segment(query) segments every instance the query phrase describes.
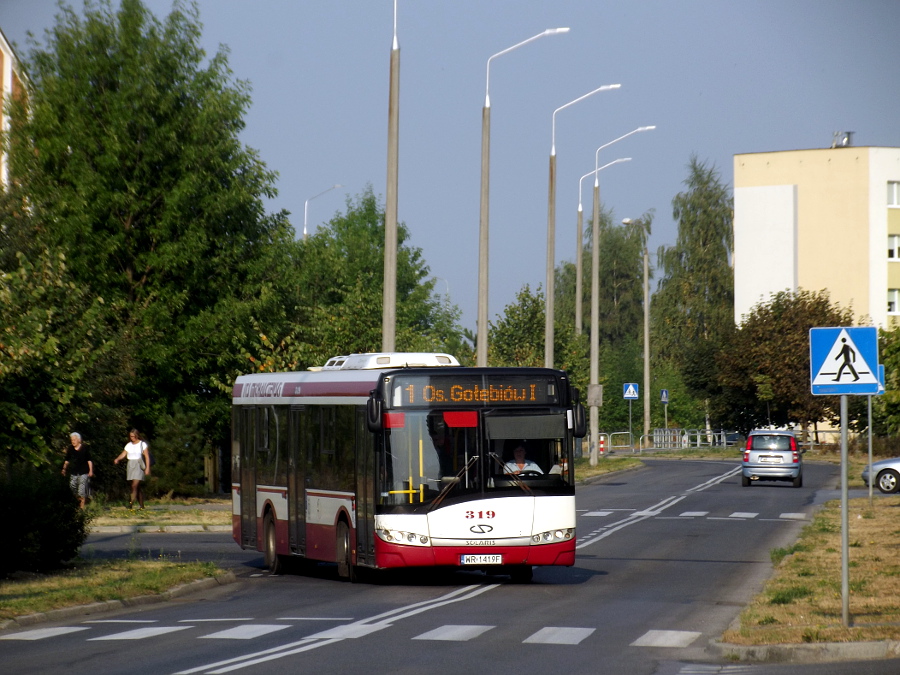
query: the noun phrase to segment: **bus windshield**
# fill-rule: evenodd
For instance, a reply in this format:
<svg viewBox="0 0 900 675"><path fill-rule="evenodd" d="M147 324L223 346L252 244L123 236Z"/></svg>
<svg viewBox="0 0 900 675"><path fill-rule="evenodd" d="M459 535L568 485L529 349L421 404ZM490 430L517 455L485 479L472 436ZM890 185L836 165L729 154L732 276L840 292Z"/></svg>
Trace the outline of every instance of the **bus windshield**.
<svg viewBox="0 0 900 675"><path fill-rule="evenodd" d="M566 447L566 417L564 412L523 415L494 410L432 410L385 412L385 441L380 473L380 505L426 505L435 507L446 498L473 497L488 492L515 490L528 492L559 493L571 489L572 482Z"/></svg>

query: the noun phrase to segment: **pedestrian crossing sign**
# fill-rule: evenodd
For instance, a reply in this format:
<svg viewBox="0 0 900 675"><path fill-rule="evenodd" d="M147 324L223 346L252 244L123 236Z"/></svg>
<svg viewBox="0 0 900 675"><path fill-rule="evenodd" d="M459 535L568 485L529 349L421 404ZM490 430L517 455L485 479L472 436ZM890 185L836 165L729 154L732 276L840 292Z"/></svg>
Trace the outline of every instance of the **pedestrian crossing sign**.
<svg viewBox="0 0 900 675"><path fill-rule="evenodd" d="M811 390L814 395L861 395L878 394L880 385L878 367L877 331L875 327L837 327L833 328L810 328L810 354Z"/></svg>
<svg viewBox="0 0 900 675"><path fill-rule="evenodd" d="M623 385L623 396L625 400L636 400L639 398L638 391L639 387L637 383L627 383Z"/></svg>

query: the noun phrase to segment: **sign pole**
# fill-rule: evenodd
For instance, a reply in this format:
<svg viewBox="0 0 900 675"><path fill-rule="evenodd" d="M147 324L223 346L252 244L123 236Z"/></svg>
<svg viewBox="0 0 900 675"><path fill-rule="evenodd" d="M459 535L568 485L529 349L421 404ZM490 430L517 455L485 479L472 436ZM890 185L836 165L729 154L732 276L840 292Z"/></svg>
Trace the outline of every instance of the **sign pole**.
<svg viewBox="0 0 900 675"><path fill-rule="evenodd" d="M869 504L870 508L874 508L873 497L872 463L873 458L872 431L872 395L867 395L867 413L868 449L869 493Z"/></svg>
<svg viewBox="0 0 900 675"><path fill-rule="evenodd" d="M848 437L847 432L848 410L848 395L841 395L840 400L841 434L841 559L842 623L844 627L849 627L849 543L848 494Z"/></svg>

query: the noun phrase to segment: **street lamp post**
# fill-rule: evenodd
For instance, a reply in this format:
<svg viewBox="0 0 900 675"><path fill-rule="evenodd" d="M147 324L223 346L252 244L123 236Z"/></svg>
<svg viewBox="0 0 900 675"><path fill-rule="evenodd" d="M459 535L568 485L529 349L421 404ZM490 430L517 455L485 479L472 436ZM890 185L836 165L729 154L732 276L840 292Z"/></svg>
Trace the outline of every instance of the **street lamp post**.
<svg viewBox="0 0 900 675"><path fill-rule="evenodd" d="M598 463L599 419L599 407L600 403L599 386L599 249L600 219L599 172L604 169L615 164L632 160L630 158L619 158L601 167L596 167L593 173L595 177L593 196L592 251L591 292L590 362L588 401L589 405L589 421L590 437L589 441L590 455L590 465L594 466Z"/></svg>
<svg viewBox="0 0 900 675"><path fill-rule="evenodd" d="M476 366L487 367L488 343L488 299L489 185L490 129L490 104L489 89L490 67L492 60L547 35L561 34L569 31L568 27L548 29L489 57L486 69L486 91L482 117L481 189L480 206L479 271L476 354Z"/></svg>
<svg viewBox="0 0 900 675"><path fill-rule="evenodd" d="M581 252L582 244L581 239L582 235L581 224L579 221L578 228L578 235L579 239L576 251L576 297L580 297L578 290L582 276L582 259ZM612 141L601 146L597 150L595 157L595 167L598 160L597 158L600 150L613 144L633 134L644 131L655 129L655 126L640 127ZM576 332L580 335L580 324L579 317L581 313L580 308L580 304L576 303ZM579 184L579 206L581 203L581 184ZM585 177L594 173L590 171Z"/></svg>
<svg viewBox="0 0 900 675"><path fill-rule="evenodd" d="M344 187L340 184L336 184L323 191L309 198L305 201L304 208L304 218L303 235L303 239L306 240L308 236L307 224L308 214L308 206L309 202L321 196L334 189Z"/></svg>
<svg viewBox="0 0 900 675"><path fill-rule="evenodd" d="M398 202L399 115L399 85L400 51L397 35L397 0L394 0L393 39L390 62L388 127L387 174L385 204L385 239L384 262L382 352L391 352L395 350L396 323L396 289L398 237L397 230Z"/></svg>
<svg viewBox="0 0 900 675"><path fill-rule="evenodd" d="M596 404L589 407L590 450L590 465L597 465L597 445L599 438L599 412L597 403L599 396L595 393L599 388L599 211L600 207L599 194L599 151L635 133L655 129L655 125L640 127L598 147L595 153L594 216L593 222L592 255L591 323L591 334L589 399ZM612 164L623 160L615 160Z"/></svg>
<svg viewBox="0 0 900 675"><path fill-rule="evenodd" d="M650 427L650 334L649 330L650 322L649 264L649 253L645 243L642 254L643 264L643 283L644 313L643 336L644 395L643 435L645 442L649 441ZM636 222L630 218L624 218L621 223L628 225ZM639 220L639 224L644 225Z"/></svg>
<svg viewBox="0 0 900 675"><path fill-rule="evenodd" d="M621 88L620 83L602 86L577 98L558 108L552 113L551 147L549 173L548 219L547 248L547 262L545 292L545 350L544 366L552 369L554 362L554 307L555 237L556 165L555 130L555 123L557 113L599 92Z"/></svg>

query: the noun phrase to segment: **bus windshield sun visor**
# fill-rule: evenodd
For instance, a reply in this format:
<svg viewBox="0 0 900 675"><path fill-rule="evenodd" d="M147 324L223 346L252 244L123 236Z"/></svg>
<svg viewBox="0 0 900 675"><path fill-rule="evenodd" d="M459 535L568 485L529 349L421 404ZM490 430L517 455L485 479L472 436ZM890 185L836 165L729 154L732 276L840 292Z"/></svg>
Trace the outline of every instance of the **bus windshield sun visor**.
<svg viewBox="0 0 900 675"><path fill-rule="evenodd" d="M485 418L488 439L522 438L529 439L561 439L565 437L567 425L564 413L554 415L504 416L489 416Z"/></svg>

